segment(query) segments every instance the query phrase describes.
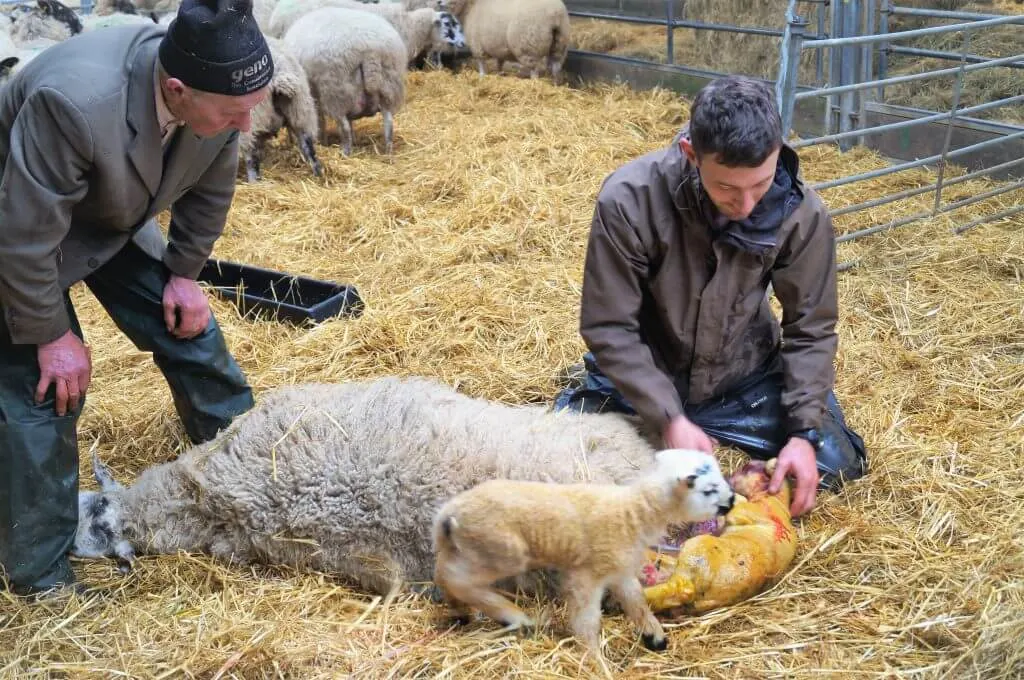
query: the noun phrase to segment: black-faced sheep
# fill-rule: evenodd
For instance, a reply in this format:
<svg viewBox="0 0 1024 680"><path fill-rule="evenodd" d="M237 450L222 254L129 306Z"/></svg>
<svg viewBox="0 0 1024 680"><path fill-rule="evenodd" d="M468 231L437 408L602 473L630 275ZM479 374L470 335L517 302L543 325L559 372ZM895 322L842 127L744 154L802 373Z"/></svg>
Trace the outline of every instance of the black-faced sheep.
<svg viewBox="0 0 1024 680"><path fill-rule="evenodd" d="M470 0L461 16L468 47L477 61L480 74L484 75L484 59L495 58L500 72L505 61L514 60L519 64L521 75L539 76L545 69L550 72L553 80L557 83L568 51L570 36L570 25L568 11L562 0L518 0L511 2L504 0Z"/></svg>
<svg viewBox="0 0 1024 680"><path fill-rule="evenodd" d="M318 111L321 136L323 142L327 118L334 119L342 134L344 155L351 155L353 139L351 120L382 114L384 126L385 150L390 155L393 148L393 115L404 105L407 64L406 47L398 33L388 21L377 15L362 11L328 7L305 14L290 27L282 40L305 70Z"/></svg>
<svg viewBox="0 0 1024 680"><path fill-rule="evenodd" d="M260 180L260 164L262 147L267 140L277 135L282 127L287 129L290 137L297 145L301 156L310 166L314 175L318 177L322 174L322 165L317 157L314 143L319 137L317 108L312 96L305 71L292 53L278 40L268 36L266 40L275 66L275 72L270 84L271 94L253 109L250 132L240 134L239 149L240 158L245 162L248 182Z"/></svg>
<svg viewBox="0 0 1024 680"><path fill-rule="evenodd" d="M538 481L624 483L653 460L655 452L628 418L615 414L579 414L552 411L542 406L517 407L469 397L433 380L386 378L345 384L284 387L265 393L258 404L209 443L192 447L175 460L146 469L130 487L117 486L95 461L102 492L80 492L80 522L73 553L85 557L117 556L130 560L133 553L201 552L242 563L286 564L328 572L353 580L372 592L386 593L403 581L430 582L434 561L430 529L436 512L446 500L484 480L501 478Z"/></svg>
<svg viewBox="0 0 1024 680"><path fill-rule="evenodd" d="M410 63L424 53L465 47L465 40L460 22L449 11L426 8L408 11L399 4L391 2L376 4L369 4L354 0L282 0L271 16L267 31L270 35L283 36L298 19L312 11L327 7L336 7L345 9L365 11L383 17L396 29L406 46Z"/></svg>

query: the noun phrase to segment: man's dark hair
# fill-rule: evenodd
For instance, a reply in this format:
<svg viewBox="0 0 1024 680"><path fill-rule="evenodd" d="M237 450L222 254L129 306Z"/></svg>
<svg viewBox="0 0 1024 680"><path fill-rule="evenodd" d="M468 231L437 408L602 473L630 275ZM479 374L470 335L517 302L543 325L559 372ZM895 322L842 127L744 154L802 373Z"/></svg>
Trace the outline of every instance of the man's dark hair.
<svg viewBox="0 0 1024 680"><path fill-rule="evenodd" d="M716 156L716 161L728 167L757 167L764 163L770 154L783 144L782 126L773 90L761 81L741 76L726 76L711 81L698 92L691 107L689 136L695 153L700 158L706 155Z"/></svg>

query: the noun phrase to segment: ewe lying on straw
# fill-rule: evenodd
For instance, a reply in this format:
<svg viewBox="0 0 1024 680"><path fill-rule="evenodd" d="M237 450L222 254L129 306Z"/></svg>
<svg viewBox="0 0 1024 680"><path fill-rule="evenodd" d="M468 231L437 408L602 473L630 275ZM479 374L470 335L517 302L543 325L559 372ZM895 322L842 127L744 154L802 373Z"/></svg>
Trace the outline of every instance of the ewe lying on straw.
<svg viewBox="0 0 1024 680"><path fill-rule="evenodd" d="M553 413L541 406L514 407L465 396L442 384L426 379L384 378L366 382L279 388L266 394L259 405L209 443L191 448L175 461L149 468L128 489L114 483L99 465L96 471L103 490L81 492L79 529L73 553L85 557L113 555L130 560L133 551L154 553L205 552L223 560L297 566L339 574L376 593L386 593L403 580L426 582L432 579L434 556L429 532L436 510L451 497L489 478L563 482L584 481L623 483L653 459L654 451L626 418L616 415Z"/></svg>

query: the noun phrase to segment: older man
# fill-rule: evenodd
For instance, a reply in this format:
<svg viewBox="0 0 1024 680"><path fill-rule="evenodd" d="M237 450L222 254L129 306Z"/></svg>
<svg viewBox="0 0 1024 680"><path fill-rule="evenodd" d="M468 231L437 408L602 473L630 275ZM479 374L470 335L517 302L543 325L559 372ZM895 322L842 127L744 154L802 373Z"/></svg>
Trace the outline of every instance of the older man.
<svg viewBox="0 0 1024 680"><path fill-rule="evenodd" d="M78 458L76 426L91 376L90 356L68 295L70 285L82 280L137 348L150 352L169 384L177 410L192 441L205 441L254 403L248 384L228 349L196 279L224 227L236 183L238 131L250 128L250 111L266 96L274 65L247 1L185 0L171 26L110 28L79 35L45 51L13 77L0 96L0 523L0 560L12 591L29 595L75 584L66 553L73 540L77 522ZM153 217L169 207L171 219L166 243Z"/></svg>

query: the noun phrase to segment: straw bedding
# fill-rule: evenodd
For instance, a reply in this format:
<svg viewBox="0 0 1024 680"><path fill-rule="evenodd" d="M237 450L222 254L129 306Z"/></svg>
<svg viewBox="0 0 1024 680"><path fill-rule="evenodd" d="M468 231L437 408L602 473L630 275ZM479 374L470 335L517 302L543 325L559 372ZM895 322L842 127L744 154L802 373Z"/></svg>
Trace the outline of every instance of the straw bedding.
<svg viewBox="0 0 1024 680"><path fill-rule="evenodd" d="M828 495L799 529L801 550L783 582L741 606L671 623L668 655L646 654L622 617L605 618L607 657L622 677L807 677L811 676L1020 677L1024 658L1024 305L1024 224L1019 218L993 223L954 238L946 217L841 246L840 257L860 265L841 275L842 320L837 392L871 450L872 473L840 495ZM353 158L325 148L326 180L313 181L290 145L269 151L262 185L240 186L228 228L214 255L357 285L367 302L366 316L303 329L240 318L234 307L217 299L212 306L256 392L291 382L344 380L391 374L436 376L470 394L515 403L549 400L558 388L558 374L584 351L575 329L583 250L594 196L605 173L631 158L666 143L686 118L686 104L665 92L634 93L615 85L576 91L509 77L410 73L408 106L397 118L394 162L375 152L381 141L379 120L359 121ZM438 608L412 595L382 603L321 574L298 574L282 568L232 568L198 555L145 557L127 579L104 561L75 564L84 581L116 589L108 599L27 605L0 593L0 677L160 677L235 678L580 676L580 649L561 641L562 613L550 600L525 604L544 624L533 638L496 637L489 622L455 632L435 625ZM77 288L74 295L93 354L94 380L80 428L83 451L94 443L122 481L178 453L184 442L166 387L147 356L133 350L87 293ZM878 167L883 162L868 152L804 151L804 174L813 181ZM825 194L832 207L930 181L922 170ZM837 221L841 232L929 205L922 199ZM967 217L1022 201L1019 191L967 209ZM984 191L989 183L973 181L950 190L950 199Z"/></svg>

